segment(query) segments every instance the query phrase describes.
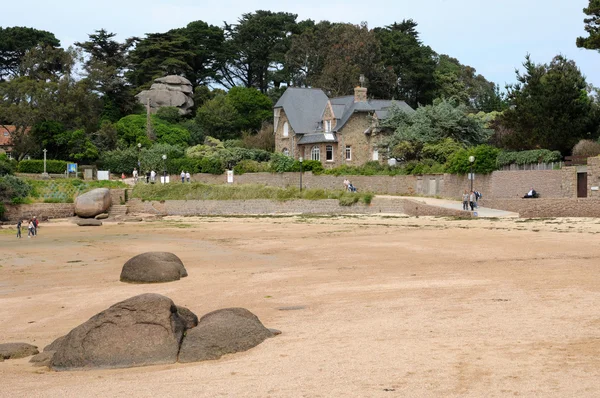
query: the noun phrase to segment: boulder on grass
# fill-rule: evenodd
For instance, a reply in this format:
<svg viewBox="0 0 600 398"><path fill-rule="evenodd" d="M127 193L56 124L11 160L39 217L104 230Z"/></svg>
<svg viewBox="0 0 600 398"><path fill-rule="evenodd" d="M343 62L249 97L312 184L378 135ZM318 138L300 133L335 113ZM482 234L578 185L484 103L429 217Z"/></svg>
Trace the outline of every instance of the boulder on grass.
<svg viewBox="0 0 600 398"><path fill-rule="evenodd" d="M170 298L156 294L142 294L118 303L91 318L68 333L58 345L57 350L51 360L50 365L53 370L69 370L103 368L121 368L159 364L167 364L176 362L180 344L185 329L184 322L178 315L177 308Z"/></svg>
<svg viewBox="0 0 600 398"><path fill-rule="evenodd" d="M215 360L226 354L245 351L256 346L274 334L266 328L254 314L244 308L229 308L212 312L202 317L196 327L188 331L182 343L179 355L179 362L187 363L208 360Z"/></svg>
<svg viewBox="0 0 600 398"><path fill-rule="evenodd" d="M75 214L80 217L87 218L95 217L99 214L107 212L111 204L110 190L106 188L98 188L92 190L77 197L75 201Z"/></svg>
<svg viewBox="0 0 600 398"><path fill-rule="evenodd" d="M101 220L95 219L94 218L88 219L83 218L79 218L75 221L78 226L102 226L103 224Z"/></svg>
<svg viewBox="0 0 600 398"><path fill-rule="evenodd" d="M37 347L26 343L19 342L17 343L10 343L0 344L0 358L7 359L16 359L23 358L34 355L39 353Z"/></svg>
<svg viewBox="0 0 600 398"><path fill-rule="evenodd" d="M154 283L169 282L178 280L182 277L186 277L188 274L182 262L176 255L166 252L148 252L136 256L127 261L123 266L120 278L121 282L134 283Z"/></svg>

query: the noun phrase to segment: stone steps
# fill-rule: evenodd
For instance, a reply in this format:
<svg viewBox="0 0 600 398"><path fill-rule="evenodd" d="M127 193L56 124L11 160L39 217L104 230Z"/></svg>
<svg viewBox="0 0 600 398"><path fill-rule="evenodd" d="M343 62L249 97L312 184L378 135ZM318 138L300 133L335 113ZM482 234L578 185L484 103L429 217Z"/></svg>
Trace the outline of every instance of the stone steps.
<svg viewBox="0 0 600 398"><path fill-rule="evenodd" d="M112 205L109 210L108 215L109 213L109 217L113 218L117 216L125 216L127 213L127 206L125 205Z"/></svg>

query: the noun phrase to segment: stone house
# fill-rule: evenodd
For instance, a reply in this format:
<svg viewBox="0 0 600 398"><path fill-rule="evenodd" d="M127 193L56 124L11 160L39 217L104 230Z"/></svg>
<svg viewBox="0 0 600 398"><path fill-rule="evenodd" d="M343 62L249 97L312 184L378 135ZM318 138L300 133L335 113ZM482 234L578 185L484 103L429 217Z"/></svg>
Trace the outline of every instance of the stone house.
<svg viewBox="0 0 600 398"><path fill-rule="evenodd" d="M16 126L10 125L0 125L0 153L6 153L9 159L12 158L13 143L12 142L12 133L16 130Z"/></svg>
<svg viewBox="0 0 600 398"><path fill-rule="evenodd" d="M406 112L415 112L412 108L403 101L381 100L367 99L367 88L357 86L353 95L329 99L321 89L303 88L288 88L274 107L275 150L297 159L318 160L327 168L343 165L359 166L369 161L387 162L386 153L378 146L385 133L379 128L379 121L386 119L390 107L394 104Z"/></svg>

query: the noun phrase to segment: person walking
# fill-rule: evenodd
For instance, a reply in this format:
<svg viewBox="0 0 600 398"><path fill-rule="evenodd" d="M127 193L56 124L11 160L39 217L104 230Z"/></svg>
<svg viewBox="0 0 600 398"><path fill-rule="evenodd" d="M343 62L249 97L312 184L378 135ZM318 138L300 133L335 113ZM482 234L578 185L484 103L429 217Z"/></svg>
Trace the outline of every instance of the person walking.
<svg viewBox="0 0 600 398"><path fill-rule="evenodd" d="M156 172L153 170L151 170L150 175L150 182L153 183L155 182Z"/></svg>
<svg viewBox="0 0 600 398"><path fill-rule="evenodd" d="M37 231L39 223L39 222L36 217L35 215L33 218L34 235L35 236L37 236Z"/></svg>
<svg viewBox="0 0 600 398"><path fill-rule="evenodd" d="M29 220L28 227L28 238L32 238L30 237L33 236L33 221L31 220Z"/></svg>
<svg viewBox="0 0 600 398"><path fill-rule="evenodd" d="M469 199L471 211L474 211L476 198L475 199L475 194L472 190L469 196Z"/></svg>
<svg viewBox="0 0 600 398"><path fill-rule="evenodd" d="M22 221L23 220L19 219L17 225L17 238L21 238L22 237L21 234Z"/></svg>
<svg viewBox="0 0 600 398"><path fill-rule="evenodd" d="M150 182L150 178L151 174L150 171L147 171L146 174L146 183L149 183Z"/></svg>
<svg viewBox="0 0 600 398"><path fill-rule="evenodd" d="M350 183L348 179L346 177L343 181L344 189L346 191L348 191L349 185Z"/></svg>
<svg viewBox="0 0 600 398"><path fill-rule="evenodd" d="M190 171L186 172L185 176L187 180L188 183L192 182L191 181L191 176L189 172Z"/></svg>
<svg viewBox="0 0 600 398"><path fill-rule="evenodd" d="M137 184L138 180L138 173L137 168L134 168L132 175L133 174L134 183Z"/></svg>
<svg viewBox="0 0 600 398"><path fill-rule="evenodd" d="M463 210L468 211L469 209L469 194L467 190L464 190L464 192L462 196L462 200Z"/></svg>
<svg viewBox="0 0 600 398"><path fill-rule="evenodd" d="M181 175L180 173L181 181L183 184L185 181L186 174L182 169Z"/></svg>

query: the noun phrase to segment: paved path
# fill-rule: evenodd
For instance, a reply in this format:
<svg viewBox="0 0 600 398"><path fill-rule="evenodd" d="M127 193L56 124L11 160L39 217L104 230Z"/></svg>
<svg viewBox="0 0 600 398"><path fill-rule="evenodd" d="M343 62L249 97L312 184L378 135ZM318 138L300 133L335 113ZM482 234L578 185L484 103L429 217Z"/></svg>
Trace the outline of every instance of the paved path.
<svg viewBox="0 0 600 398"><path fill-rule="evenodd" d="M378 195L375 197L390 198L397 198L408 199L434 206L458 210L462 210L462 202L445 199L440 199L427 197L399 196ZM493 218L517 218L519 217L518 213L482 207L477 207L475 211L478 217Z"/></svg>

